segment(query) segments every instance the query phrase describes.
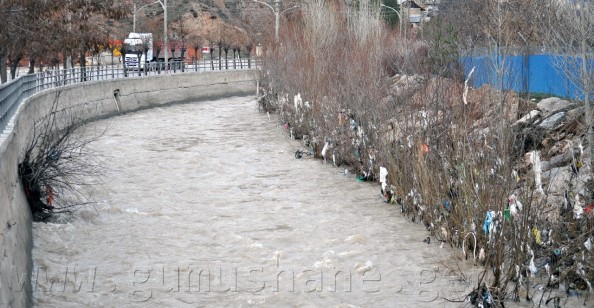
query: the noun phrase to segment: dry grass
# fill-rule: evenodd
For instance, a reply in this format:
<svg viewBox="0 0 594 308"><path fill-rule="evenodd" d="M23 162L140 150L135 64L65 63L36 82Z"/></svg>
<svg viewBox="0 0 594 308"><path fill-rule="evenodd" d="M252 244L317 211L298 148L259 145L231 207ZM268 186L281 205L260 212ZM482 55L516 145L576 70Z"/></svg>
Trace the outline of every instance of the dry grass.
<svg viewBox="0 0 594 308"><path fill-rule="evenodd" d="M390 32L383 28L376 11L363 4L358 12L339 6L327 6L324 1L312 0L304 10L302 21L288 26L281 44L272 47L264 59L260 78L265 87L264 108L277 110L283 123L290 123L299 139L305 137L318 156L327 141L334 147L328 152L335 156L337 164L346 165L362 177L378 179L380 165L388 169L388 190L392 189L406 217L412 221L423 223L434 238L460 248L470 233L477 237L477 247L465 247L477 251L476 262L486 266L477 286L477 291L485 282L494 296L501 298L515 298L520 294L528 295L535 292L524 287L529 279L544 278L529 272L531 255L533 250L538 263L548 262L566 270L565 281L578 267L561 265L562 261L575 256L574 252L568 252L554 260L547 259L555 249L573 247L571 239L579 238L583 242L590 227L587 221L578 226L573 222L547 222L542 196L534 190L534 178L531 167L522 164L524 152L536 148L524 149L524 135L512 124L530 108L513 92L502 93L491 88L466 89L463 81L430 75L427 49L431 44L397 36L398 31ZM508 197L513 193L524 205L520 216L505 218ZM542 232L547 228L553 228L557 234L550 245L538 242L533 227ZM482 230L487 211L493 211L495 228L487 234ZM572 122L565 129L574 135L577 124ZM580 264L593 264L591 254ZM572 235L566 238L559 236L569 229ZM585 249L577 247L575 253L582 253ZM298 93L303 101L293 100ZM594 277L594 271L590 269L588 277ZM477 256L482 249L484 257ZM466 102L462 99L466 90Z"/></svg>

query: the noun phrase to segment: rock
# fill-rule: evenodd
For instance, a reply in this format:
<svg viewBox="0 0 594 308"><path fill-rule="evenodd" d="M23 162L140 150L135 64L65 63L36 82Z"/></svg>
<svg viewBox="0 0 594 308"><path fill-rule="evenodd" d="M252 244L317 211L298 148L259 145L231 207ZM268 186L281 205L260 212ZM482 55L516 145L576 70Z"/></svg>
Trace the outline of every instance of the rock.
<svg viewBox="0 0 594 308"><path fill-rule="evenodd" d="M551 140L546 139L545 137L550 137L549 132L558 127L566 118L566 112L558 112L546 118L538 123L539 122L533 123L529 126L524 128L520 134L524 139L523 149L527 151L533 149L539 145L546 148L551 146L563 137L558 135L552 136ZM513 125L525 126L521 125L524 121L531 121L527 115L525 120L524 117L518 121ZM535 115L536 113L532 112L529 114Z"/></svg>
<svg viewBox="0 0 594 308"><path fill-rule="evenodd" d="M543 172L547 171L551 169L565 166L569 165L572 161L572 158L571 151L566 151L568 152L555 156L548 161L543 161L542 163L542 167L541 167Z"/></svg>
<svg viewBox="0 0 594 308"><path fill-rule="evenodd" d="M533 123L539 116L541 112L538 110L532 110L517 121L513 124L515 125L513 126L522 124L524 125L528 125Z"/></svg>
<svg viewBox="0 0 594 308"><path fill-rule="evenodd" d="M547 116L550 115L570 106L571 105L568 101L555 97L551 97L541 100L537 105L538 109L542 111L546 117Z"/></svg>
<svg viewBox="0 0 594 308"><path fill-rule="evenodd" d="M563 195L561 194L554 194L554 192L550 193L552 194L547 195L547 196L545 200L546 204L548 204L554 207L558 207L562 204L564 203L565 199Z"/></svg>
<svg viewBox="0 0 594 308"><path fill-rule="evenodd" d="M574 141L572 140L565 140L559 144L563 147L561 147L561 152L571 151L570 150L574 147Z"/></svg>
<svg viewBox="0 0 594 308"><path fill-rule="evenodd" d="M548 194L545 201L546 203L545 208L552 209L559 209L562 204L564 204L565 199L563 195L555 195L555 192L550 192L553 194ZM543 211L545 216L540 218L547 219L550 221L554 221L558 218L559 212L558 210L551 210L547 211Z"/></svg>
<svg viewBox="0 0 594 308"><path fill-rule="evenodd" d="M550 137L556 142L558 142L564 140L568 137L568 131L561 129L560 129L551 134Z"/></svg>
<svg viewBox="0 0 594 308"><path fill-rule="evenodd" d="M551 130L558 126L565 118L565 112L559 112L545 119L539 124L537 126L538 129L547 130Z"/></svg>
<svg viewBox="0 0 594 308"><path fill-rule="evenodd" d="M566 153L566 152L571 150L572 142L572 141L566 139L555 143L555 144L549 147L548 151L544 150L547 153L542 156L548 157L552 157ZM545 160L549 160L551 159L547 159Z"/></svg>
<svg viewBox="0 0 594 308"><path fill-rule="evenodd" d="M588 183L590 179L590 176L585 168L581 168L579 173L578 174L577 184L576 191L581 194L586 196L587 195L588 187ZM591 201L587 199L584 201L588 202Z"/></svg>
<svg viewBox="0 0 594 308"><path fill-rule="evenodd" d="M551 138L545 138L540 142L540 146L546 149L552 147L552 146L555 142L556 141Z"/></svg>
<svg viewBox="0 0 594 308"><path fill-rule="evenodd" d="M569 182L571 178L572 172L570 167L560 167L558 168L554 168L546 172L543 172L542 175L543 179L548 179L549 183L545 191L548 191L557 193L565 191L568 187Z"/></svg>
<svg viewBox="0 0 594 308"><path fill-rule="evenodd" d="M584 115L585 109L584 111L584 107L578 107L580 108L575 108L568 111L566 115L567 118L571 120L579 117L580 116Z"/></svg>

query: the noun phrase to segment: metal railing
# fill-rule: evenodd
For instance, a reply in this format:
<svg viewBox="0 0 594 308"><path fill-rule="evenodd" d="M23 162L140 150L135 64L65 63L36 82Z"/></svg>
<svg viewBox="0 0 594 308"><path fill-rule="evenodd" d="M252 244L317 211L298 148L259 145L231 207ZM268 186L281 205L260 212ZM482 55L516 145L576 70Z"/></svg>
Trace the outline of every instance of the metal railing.
<svg viewBox="0 0 594 308"><path fill-rule="evenodd" d="M24 99L34 94L37 90L37 75L25 75L0 86L0 134L4 131L9 121L18 107Z"/></svg>
<svg viewBox="0 0 594 308"><path fill-rule="evenodd" d="M224 70L236 70L257 68L259 64L257 60L253 59L230 59L221 61L217 60L206 60L189 63L177 62L170 63L167 71L162 63L153 63L147 70L125 70L120 66L91 66L83 68L79 67L70 69L61 69L47 70L36 74L24 75L4 84L0 84L0 135L3 133L13 115L23 100L36 93L45 90L84 82L131 77L148 76L157 76L163 74L172 74Z"/></svg>

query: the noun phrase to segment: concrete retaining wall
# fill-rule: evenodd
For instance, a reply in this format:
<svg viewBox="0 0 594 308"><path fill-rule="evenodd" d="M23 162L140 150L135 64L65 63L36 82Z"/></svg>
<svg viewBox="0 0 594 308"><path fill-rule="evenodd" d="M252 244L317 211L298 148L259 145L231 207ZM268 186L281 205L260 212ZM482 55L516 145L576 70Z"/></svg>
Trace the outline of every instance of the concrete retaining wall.
<svg viewBox="0 0 594 308"><path fill-rule="evenodd" d="M0 307L26 307L31 306L32 287L30 278L32 266L31 250L32 246L32 229L31 214L20 183L18 179L17 165L24 152L31 137L32 127L36 120L45 116L59 92L59 108L83 111L84 116L92 120L117 115L121 112L127 112L169 104L210 100L227 97L255 94L254 71L228 71L149 77L127 78L85 83L62 88L45 91L32 96L21 105L16 115L9 124L9 128L0 137ZM117 102L114 93L118 96Z"/></svg>

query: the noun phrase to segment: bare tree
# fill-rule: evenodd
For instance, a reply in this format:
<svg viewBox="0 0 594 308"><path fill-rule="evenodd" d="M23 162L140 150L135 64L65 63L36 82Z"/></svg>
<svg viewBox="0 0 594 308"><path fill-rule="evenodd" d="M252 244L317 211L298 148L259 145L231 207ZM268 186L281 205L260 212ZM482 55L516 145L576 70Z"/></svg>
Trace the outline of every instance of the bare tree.
<svg viewBox="0 0 594 308"><path fill-rule="evenodd" d="M97 181L104 169L100 159L90 148L89 144L101 136L102 132L95 133L87 131L85 126L88 122L84 113L64 106L61 102L59 91L46 115L35 122L27 148L19 164L19 175L24 188L26 197L35 220L46 220L56 213L70 212L80 206L92 204L93 182Z"/></svg>
<svg viewBox="0 0 594 308"><path fill-rule="evenodd" d="M177 33L178 37L180 50L181 68L182 72L184 72L185 68L184 61L185 63L185 54L187 50L189 42L189 39L190 35L188 29L184 24L184 20L180 18L181 19L177 22L179 26L176 30L179 32Z"/></svg>
<svg viewBox="0 0 594 308"><path fill-rule="evenodd" d="M107 42L98 42L98 40L107 37L105 29L98 26L98 16L114 19L122 18L129 11L124 3L111 0L106 1L92 0L67 0L45 1L24 0L22 1L5 1L0 5L1 15L6 22L0 30L0 66L4 65L6 57L10 57L11 69L14 77L20 60L27 56L35 62L41 50L48 51L61 51L66 65L66 58L78 55L84 67L84 55L91 47L99 44L107 45ZM6 77L2 77L2 82L6 82Z"/></svg>
<svg viewBox="0 0 594 308"><path fill-rule="evenodd" d="M154 57L159 58L163 48L164 48L163 44L164 40L163 33L163 20L161 20L157 18L153 18L148 21L147 26L148 32L152 33L155 44L154 45Z"/></svg>
<svg viewBox="0 0 594 308"><path fill-rule="evenodd" d="M531 262L542 262L559 247L572 247L558 259L580 258L584 249L566 239L555 238L555 248L546 246L537 236L554 222L545 220L542 195L535 192L536 178L519 162L524 153L522 130L510 125L518 119L519 95L504 91L508 67L500 58L510 55L522 38L518 35L516 16L521 15L514 3L494 1L470 1L469 9L481 8L478 15L472 17L474 10L457 13L456 18L464 21L472 19L474 31L459 28L464 24L439 20L424 38L403 42L392 32L385 32L378 12L361 0L354 6L311 0L302 11L301 20L288 24L278 44L264 54L261 75L264 93L259 101L263 110L277 110L284 124L289 122L296 138L302 138L317 156L330 157L338 165L346 165L364 180L376 179L380 165L388 170L388 185L382 191L386 202L398 204L404 216L414 222L422 222L431 235L455 248L472 248L475 253L471 258L485 266L474 287L473 306L487 296L494 307L500 307L505 299L524 298L530 300L536 291L526 287L539 278ZM468 47L480 46L494 54L495 87L473 90L468 83L470 76L460 74L458 56ZM578 265L564 268L556 258L548 263L554 270L565 271L560 281L586 281L571 277L579 275ZM522 200L524 207L518 212L515 199ZM572 233L585 241L585 232ZM565 234L562 223L554 232ZM476 239L469 247L467 237ZM585 259L590 260L590 254L584 253ZM582 264L589 268L589 261Z"/></svg>
<svg viewBox="0 0 594 308"><path fill-rule="evenodd" d="M593 173L594 151L594 113L592 109L591 96L593 92L594 65L592 61L592 56L594 52L594 5L590 1L579 0L565 2L551 1L552 9L556 12L553 16L557 22L548 28L548 38L547 42L553 52L560 55L557 59L557 66L575 87L584 103L589 151L589 160L590 172ZM594 192L594 187L589 188Z"/></svg>
<svg viewBox="0 0 594 308"><path fill-rule="evenodd" d="M198 57L199 53L201 50L203 42L201 37L197 35L191 35L189 39L189 45L193 50L194 51L193 62L195 70L196 72L198 69Z"/></svg>

